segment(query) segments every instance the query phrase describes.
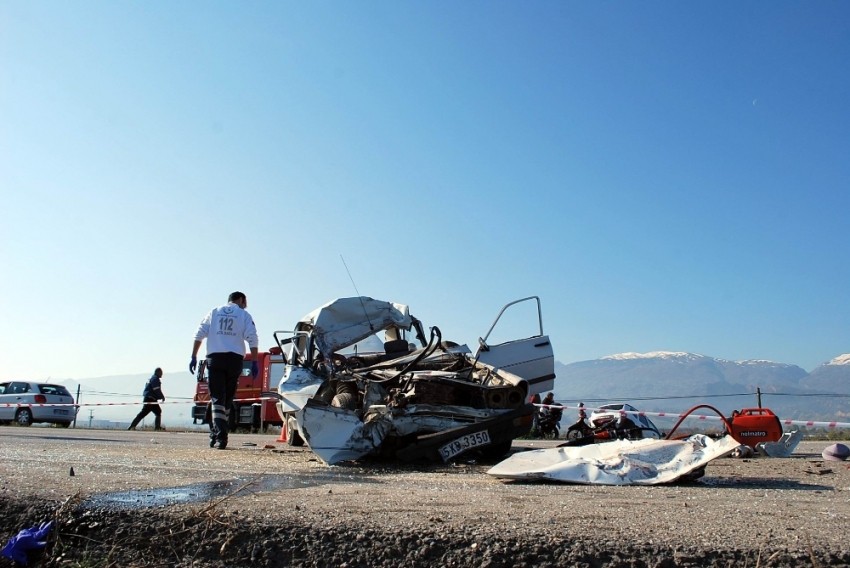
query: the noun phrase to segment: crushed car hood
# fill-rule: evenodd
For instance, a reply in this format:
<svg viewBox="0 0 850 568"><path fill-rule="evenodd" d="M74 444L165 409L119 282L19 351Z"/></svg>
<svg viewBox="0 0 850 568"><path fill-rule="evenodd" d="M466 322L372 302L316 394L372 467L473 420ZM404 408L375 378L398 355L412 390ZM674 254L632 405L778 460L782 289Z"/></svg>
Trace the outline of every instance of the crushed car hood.
<svg viewBox="0 0 850 568"><path fill-rule="evenodd" d="M651 485L669 483L701 475L700 471L711 461L728 454L741 444L728 435L718 440L702 435L694 435L682 440L659 440L655 439L621 440L579 447L559 447L515 453L486 472L496 478L519 480L546 480L566 483L602 485Z"/></svg>
<svg viewBox="0 0 850 568"><path fill-rule="evenodd" d="M314 334L318 348L326 355L340 349L354 344L368 337L377 331L392 326L407 329L412 325L412 319L407 305L373 299L366 297L338 298L314 310L302 318L296 325L296 331L312 329Z"/></svg>

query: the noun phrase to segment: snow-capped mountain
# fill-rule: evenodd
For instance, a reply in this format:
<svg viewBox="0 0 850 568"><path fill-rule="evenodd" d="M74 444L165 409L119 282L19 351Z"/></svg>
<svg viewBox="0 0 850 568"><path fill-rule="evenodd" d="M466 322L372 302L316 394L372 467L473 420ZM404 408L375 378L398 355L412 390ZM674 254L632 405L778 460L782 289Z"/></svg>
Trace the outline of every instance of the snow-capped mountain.
<svg viewBox="0 0 850 568"><path fill-rule="evenodd" d="M810 373L795 365L762 360L730 361L692 353L658 351L647 353L620 353L593 360L566 364L556 363L556 395L559 400L595 400L622 401L648 399L653 401L635 404L646 409L679 411L695 403L707 403L727 410L757 406L756 391L761 391L763 405L778 408L787 416L818 415L844 413L850 410L850 398L801 396L816 394L850 394L850 354L839 356Z"/></svg>
<svg viewBox="0 0 850 568"><path fill-rule="evenodd" d="M816 368L801 381L803 387L810 390L815 390L823 392L831 392L845 394L850 392L850 354L843 354Z"/></svg>
<svg viewBox="0 0 850 568"><path fill-rule="evenodd" d="M843 354L833 359L824 365L850 365L850 354Z"/></svg>

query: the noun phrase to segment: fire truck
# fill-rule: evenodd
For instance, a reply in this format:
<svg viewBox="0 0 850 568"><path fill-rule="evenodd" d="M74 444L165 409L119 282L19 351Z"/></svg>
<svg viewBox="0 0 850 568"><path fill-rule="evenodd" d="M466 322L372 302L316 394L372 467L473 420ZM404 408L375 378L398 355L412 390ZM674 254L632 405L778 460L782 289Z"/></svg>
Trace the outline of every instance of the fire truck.
<svg viewBox="0 0 850 568"><path fill-rule="evenodd" d="M279 347L275 346L267 351L259 352L257 356L259 372L256 378L251 377L251 369L253 358L251 353L246 354L229 416L230 428L247 427L261 432L269 425L281 425L282 421L276 407L278 386L283 375L285 362ZM197 381L192 412L193 423L207 424L210 422L209 391L207 372L207 360L203 359L199 361L196 377Z"/></svg>

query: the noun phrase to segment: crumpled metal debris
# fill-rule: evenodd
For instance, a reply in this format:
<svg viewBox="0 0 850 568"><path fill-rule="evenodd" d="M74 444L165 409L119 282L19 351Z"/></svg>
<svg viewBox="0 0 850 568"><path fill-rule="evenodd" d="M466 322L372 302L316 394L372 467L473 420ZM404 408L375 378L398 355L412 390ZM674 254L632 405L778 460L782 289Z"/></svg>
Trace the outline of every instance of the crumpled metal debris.
<svg viewBox="0 0 850 568"><path fill-rule="evenodd" d="M760 454L769 457L785 458L790 457L803 437L801 430L794 430L790 432L785 432L779 440L775 442L762 442L756 445L756 451Z"/></svg>

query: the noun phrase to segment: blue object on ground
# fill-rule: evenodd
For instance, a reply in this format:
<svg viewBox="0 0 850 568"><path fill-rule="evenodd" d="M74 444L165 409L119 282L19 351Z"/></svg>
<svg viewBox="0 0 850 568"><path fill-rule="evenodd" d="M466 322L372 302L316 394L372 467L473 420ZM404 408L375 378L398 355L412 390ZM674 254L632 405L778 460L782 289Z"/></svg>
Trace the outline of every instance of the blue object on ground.
<svg viewBox="0 0 850 568"><path fill-rule="evenodd" d="M52 527L53 521L41 523L41 525L22 530L7 543L0 552L3 556L10 559L19 564L27 565L29 561L29 553L33 551L41 549L47 545L46 538Z"/></svg>

